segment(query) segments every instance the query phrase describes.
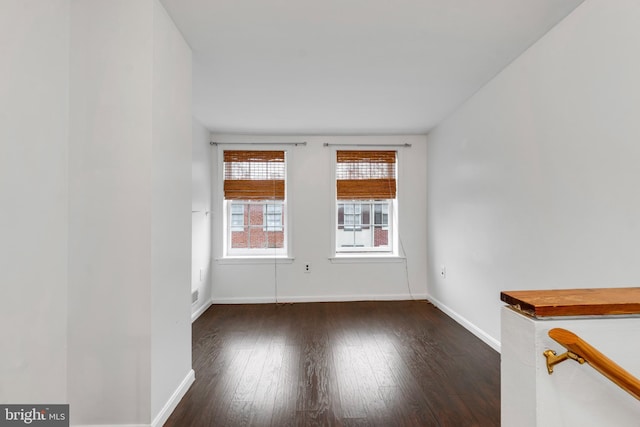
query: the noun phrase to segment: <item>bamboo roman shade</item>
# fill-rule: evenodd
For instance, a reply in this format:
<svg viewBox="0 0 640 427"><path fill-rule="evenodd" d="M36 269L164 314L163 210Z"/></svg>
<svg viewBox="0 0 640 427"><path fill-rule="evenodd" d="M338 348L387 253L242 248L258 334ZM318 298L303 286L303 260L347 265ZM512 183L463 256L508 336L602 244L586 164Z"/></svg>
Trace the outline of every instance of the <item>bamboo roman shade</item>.
<svg viewBox="0 0 640 427"><path fill-rule="evenodd" d="M396 151L337 151L336 175L337 187L337 200L351 200L394 199L396 195Z"/></svg>
<svg viewBox="0 0 640 427"><path fill-rule="evenodd" d="M224 151L224 197L228 200L284 200L285 196L285 151L233 151Z"/></svg>

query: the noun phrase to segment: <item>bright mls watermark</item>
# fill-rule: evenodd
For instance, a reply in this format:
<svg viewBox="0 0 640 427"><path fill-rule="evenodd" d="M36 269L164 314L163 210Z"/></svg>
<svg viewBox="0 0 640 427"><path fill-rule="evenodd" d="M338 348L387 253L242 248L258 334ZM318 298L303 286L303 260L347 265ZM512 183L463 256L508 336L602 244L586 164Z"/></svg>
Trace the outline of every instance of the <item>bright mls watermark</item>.
<svg viewBox="0 0 640 427"><path fill-rule="evenodd" d="M69 404L41 405L14 405L0 405L0 427L21 426L54 427L69 427Z"/></svg>

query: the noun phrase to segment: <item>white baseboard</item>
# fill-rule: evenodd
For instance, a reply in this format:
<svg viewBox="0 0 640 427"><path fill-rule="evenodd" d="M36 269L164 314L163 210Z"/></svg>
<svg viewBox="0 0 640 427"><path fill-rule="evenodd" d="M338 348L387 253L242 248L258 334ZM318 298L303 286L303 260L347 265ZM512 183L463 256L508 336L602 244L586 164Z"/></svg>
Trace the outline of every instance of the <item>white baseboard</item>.
<svg viewBox="0 0 640 427"><path fill-rule="evenodd" d="M212 304L257 304L276 303L274 297L238 297L220 298L212 297Z"/></svg>
<svg viewBox="0 0 640 427"><path fill-rule="evenodd" d="M192 368L178 387L151 424L81 424L70 424L74 427L160 427L164 424L175 409L182 398L186 393L195 380L195 374Z"/></svg>
<svg viewBox="0 0 640 427"><path fill-rule="evenodd" d="M191 317L192 319L192 323L206 311L212 304L212 299L210 299L207 301L199 308L194 312L193 312Z"/></svg>
<svg viewBox="0 0 640 427"><path fill-rule="evenodd" d="M182 398L186 393L195 380L195 374L193 369L191 369L178 387L152 422L151 427L160 427L164 424L175 409Z"/></svg>
<svg viewBox="0 0 640 427"><path fill-rule="evenodd" d="M439 309L457 322L499 353L501 352L501 343L461 315L436 299L427 295L427 299L435 305Z"/></svg>
<svg viewBox="0 0 640 427"><path fill-rule="evenodd" d="M243 297L221 298L214 298L212 303L219 304L250 304L281 303L327 302L343 302L366 301L386 301L409 300L426 300L428 294L424 293L410 294L392 294L370 295L334 295L312 296L279 296L276 301L275 297Z"/></svg>
<svg viewBox="0 0 640 427"><path fill-rule="evenodd" d="M422 300L426 299L426 293L424 294L415 294L411 295L407 294L391 294L369 295L335 295L313 296L282 296L278 298L278 302L294 303L301 302L344 302L367 301L383 301L416 300Z"/></svg>

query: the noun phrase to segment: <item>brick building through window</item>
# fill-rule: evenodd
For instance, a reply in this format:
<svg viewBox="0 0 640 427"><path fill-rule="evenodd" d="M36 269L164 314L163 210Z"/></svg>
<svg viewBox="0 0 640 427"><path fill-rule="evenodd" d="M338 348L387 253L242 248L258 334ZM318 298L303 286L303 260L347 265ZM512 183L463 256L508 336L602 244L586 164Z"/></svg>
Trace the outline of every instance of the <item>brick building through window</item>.
<svg viewBox="0 0 640 427"><path fill-rule="evenodd" d="M231 233L231 242L230 244L232 249L251 249L284 248L284 235L282 205L273 203L266 203L246 201L235 201L231 203L231 216L232 220Z"/></svg>

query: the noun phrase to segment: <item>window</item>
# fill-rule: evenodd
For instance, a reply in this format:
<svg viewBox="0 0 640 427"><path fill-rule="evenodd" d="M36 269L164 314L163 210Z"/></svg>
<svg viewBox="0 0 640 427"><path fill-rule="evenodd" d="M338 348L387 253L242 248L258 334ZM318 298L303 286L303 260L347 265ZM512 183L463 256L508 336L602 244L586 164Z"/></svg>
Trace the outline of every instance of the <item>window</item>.
<svg viewBox="0 0 640 427"><path fill-rule="evenodd" d="M223 154L224 164L224 201L225 251L225 256L286 256L287 247L285 219L286 215L286 199L285 195L286 165L284 151L251 151L225 150Z"/></svg>
<svg viewBox="0 0 640 427"><path fill-rule="evenodd" d="M336 151L336 214L335 247L336 253L396 253L396 249L393 219L397 217L396 188L396 151Z"/></svg>

